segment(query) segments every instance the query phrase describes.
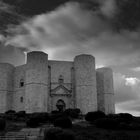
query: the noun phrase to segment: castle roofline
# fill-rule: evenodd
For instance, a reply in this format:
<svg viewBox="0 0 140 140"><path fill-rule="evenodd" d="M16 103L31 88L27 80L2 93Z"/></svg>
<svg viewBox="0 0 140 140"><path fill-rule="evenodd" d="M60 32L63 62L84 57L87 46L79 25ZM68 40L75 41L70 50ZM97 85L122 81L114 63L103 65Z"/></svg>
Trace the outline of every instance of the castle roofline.
<svg viewBox="0 0 140 140"><path fill-rule="evenodd" d="M47 60L50 62L64 62L73 63L73 61L60 60Z"/></svg>
<svg viewBox="0 0 140 140"><path fill-rule="evenodd" d="M5 62L1 63L0 64L1 65L8 65L14 67L15 67L13 64Z"/></svg>
<svg viewBox="0 0 140 140"><path fill-rule="evenodd" d="M109 71L108 70L112 71L112 68L108 67L100 67L102 68L97 68L96 71L107 71L105 70Z"/></svg>
<svg viewBox="0 0 140 140"><path fill-rule="evenodd" d="M40 54L38 53L43 54L48 54L42 51L31 51L26 54Z"/></svg>

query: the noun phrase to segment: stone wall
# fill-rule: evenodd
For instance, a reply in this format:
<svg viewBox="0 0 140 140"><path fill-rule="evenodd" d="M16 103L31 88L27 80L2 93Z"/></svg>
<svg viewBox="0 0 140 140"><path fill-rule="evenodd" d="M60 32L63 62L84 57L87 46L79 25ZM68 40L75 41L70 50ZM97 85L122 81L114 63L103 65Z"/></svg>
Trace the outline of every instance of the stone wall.
<svg viewBox="0 0 140 140"><path fill-rule="evenodd" d="M49 61L49 65L51 68L51 83L58 83L59 76L62 75L64 78L64 83L71 83L71 69L73 66L73 62L65 61Z"/></svg>
<svg viewBox="0 0 140 140"><path fill-rule="evenodd" d="M14 66L10 64L5 63L1 63L0 66L0 112L2 112L2 113L10 109L13 109L11 108L12 106L12 102L13 88L13 84L14 70Z"/></svg>
<svg viewBox="0 0 140 140"><path fill-rule="evenodd" d="M71 101L73 96L72 83L73 77L72 79L72 74L73 62L65 61L49 61L50 70L50 74L48 74L52 76L50 78L50 82L51 86L50 89L52 92L49 93L52 94L52 93L54 89L60 86L60 84L66 88L67 90L71 90L71 97L69 97L61 95L61 96L56 94L58 94L58 91L56 90L55 96L50 96L49 101L49 105L48 103L49 109L50 111L58 109L56 107L56 102L60 99L64 100L65 104L66 104L66 108L73 108L73 104L71 102L73 101ZM59 79L62 75L63 82L61 83L59 83ZM65 94L67 93L63 93L61 94ZM63 92L65 92L64 90Z"/></svg>
<svg viewBox="0 0 140 140"><path fill-rule="evenodd" d="M85 114L90 111L96 111L97 109L103 111L107 114L115 112L115 106L113 86L113 79L112 70L109 68L102 68L95 70L95 59L93 56L84 54L75 57L74 62L68 61L56 61L48 60L48 55L42 52L38 52L34 51L27 54L27 64L21 66L15 67L12 65L5 63L0 63L0 112L4 112L10 109L16 110L17 111L24 110L28 113L37 112L51 112L52 110L56 110L56 104L59 99L62 99L65 103L67 108L76 108L74 107L80 108L83 114ZM24 83L21 86L21 80Z"/></svg>
<svg viewBox="0 0 140 140"><path fill-rule="evenodd" d="M71 97L63 96L52 96L51 100L52 110L57 110L56 105L57 101L59 100L63 100L65 102L66 106L66 108L64 109L73 108L71 105Z"/></svg>
<svg viewBox="0 0 140 140"><path fill-rule="evenodd" d="M37 112L43 112L47 111L48 107L47 109L48 91L48 55L42 52L31 52L27 54L27 62L26 77L25 97L25 109L28 113Z"/></svg>
<svg viewBox="0 0 140 140"><path fill-rule="evenodd" d="M104 81L103 77L103 73L99 71L101 70L99 69L97 69L96 74L97 89L97 98L98 110L105 112L105 107L104 92L104 82L103 79Z"/></svg>
<svg viewBox="0 0 140 140"><path fill-rule="evenodd" d="M97 109L97 98L96 83L96 79L95 64L95 60L93 56L89 55L78 55L80 56L76 56L74 60L75 77L75 81L76 87L75 86L76 94L76 102L77 108L80 108L83 114L84 114L90 111L96 111Z"/></svg>
<svg viewBox="0 0 140 140"><path fill-rule="evenodd" d="M23 66L19 66L15 68L14 77L14 87L13 102L13 110L19 111L24 110L25 110L24 105L25 107L25 85L26 87L25 78L26 65L21 65ZM23 85L21 85L21 82L23 82Z"/></svg>
<svg viewBox="0 0 140 140"><path fill-rule="evenodd" d="M114 96L113 81L113 73L111 69L109 68L99 68L101 69L97 69L97 85L98 101L98 109L105 112L106 114L115 113L115 105Z"/></svg>

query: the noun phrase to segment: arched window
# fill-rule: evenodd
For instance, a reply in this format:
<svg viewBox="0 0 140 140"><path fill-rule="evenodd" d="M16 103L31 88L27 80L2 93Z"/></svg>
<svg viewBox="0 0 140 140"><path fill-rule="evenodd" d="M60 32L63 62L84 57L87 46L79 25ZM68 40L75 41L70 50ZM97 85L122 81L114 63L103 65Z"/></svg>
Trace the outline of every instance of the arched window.
<svg viewBox="0 0 140 140"><path fill-rule="evenodd" d="M64 82L64 77L61 75L60 74L58 81L60 84Z"/></svg>
<svg viewBox="0 0 140 140"><path fill-rule="evenodd" d="M24 79L20 79L20 87L23 87L24 85Z"/></svg>
<svg viewBox="0 0 140 140"><path fill-rule="evenodd" d="M20 102L23 103L23 97L20 97Z"/></svg>

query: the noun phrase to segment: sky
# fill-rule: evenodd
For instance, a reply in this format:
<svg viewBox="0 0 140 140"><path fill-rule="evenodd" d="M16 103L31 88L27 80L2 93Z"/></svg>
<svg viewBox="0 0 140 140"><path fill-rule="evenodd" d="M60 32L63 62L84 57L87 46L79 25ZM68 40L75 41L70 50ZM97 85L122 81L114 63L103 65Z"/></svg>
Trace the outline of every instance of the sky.
<svg viewBox="0 0 140 140"><path fill-rule="evenodd" d="M6 0L0 0L0 7L0 62L6 62L14 64L15 66L20 65L25 63L25 56L26 52L36 50L43 51L49 54L49 59L68 60L73 60L75 55L84 54L92 54L96 59L96 67L110 67L113 69L114 81L114 87L116 106L116 112L126 112L131 113L134 115L140 115L140 0L69 0Z"/></svg>

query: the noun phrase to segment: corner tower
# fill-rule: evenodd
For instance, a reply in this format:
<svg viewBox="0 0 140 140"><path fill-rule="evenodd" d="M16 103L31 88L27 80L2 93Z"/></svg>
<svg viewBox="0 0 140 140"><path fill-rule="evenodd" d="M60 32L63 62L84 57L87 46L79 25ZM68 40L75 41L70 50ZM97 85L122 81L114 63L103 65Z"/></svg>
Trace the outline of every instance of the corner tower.
<svg viewBox="0 0 140 140"><path fill-rule="evenodd" d="M45 112L49 109L47 108L48 94L48 55L42 52L35 51L27 54L27 63L26 76L26 80L25 85L26 83L25 92L25 110L28 112L26 113L39 112Z"/></svg>
<svg viewBox="0 0 140 140"><path fill-rule="evenodd" d="M82 54L83 55L76 56L74 60L75 76L75 81L76 99L76 107L81 109L82 113L85 114L90 111L96 111L97 109L97 99L96 82L96 78L95 63L95 59L94 57L90 55Z"/></svg>
<svg viewBox="0 0 140 140"><path fill-rule="evenodd" d="M14 78L13 80L14 70L14 66L10 64L6 63L1 63L0 66L0 112L3 113L6 111L11 110L12 108L12 104L13 88L13 84L14 84L13 82Z"/></svg>
<svg viewBox="0 0 140 140"><path fill-rule="evenodd" d="M98 110L105 112L107 114L111 114L115 113L115 108L114 95L113 80L113 73L111 68L107 68L107 67L105 68L101 68L97 69L97 74L96 72L97 80L97 85L98 101Z"/></svg>

